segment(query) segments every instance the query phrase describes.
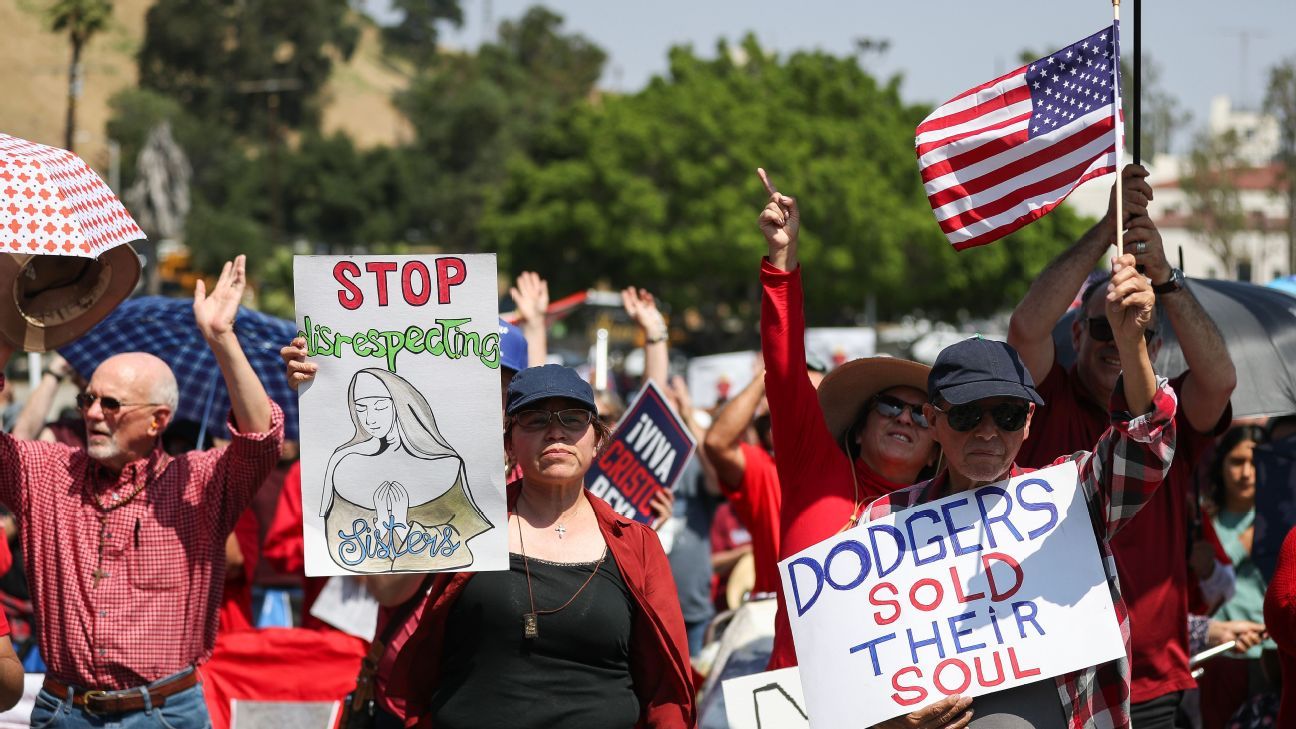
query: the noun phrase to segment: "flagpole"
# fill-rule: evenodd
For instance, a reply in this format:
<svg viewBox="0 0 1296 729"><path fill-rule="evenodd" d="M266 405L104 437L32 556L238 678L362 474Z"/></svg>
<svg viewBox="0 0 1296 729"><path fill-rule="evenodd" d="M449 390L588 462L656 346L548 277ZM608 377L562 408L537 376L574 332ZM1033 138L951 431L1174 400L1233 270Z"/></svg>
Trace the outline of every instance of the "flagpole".
<svg viewBox="0 0 1296 729"><path fill-rule="evenodd" d="M1113 29L1113 67L1114 85L1113 102L1114 152L1116 172L1115 193L1115 206L1116 244L1118 257L1124 254L1123 237L1123 196L1121 184L1123 160L1122 149L1120 107L1121 103L1120 84L1119 22L1120 18L1120 0L1112 0L1114 22Z"/></svg>

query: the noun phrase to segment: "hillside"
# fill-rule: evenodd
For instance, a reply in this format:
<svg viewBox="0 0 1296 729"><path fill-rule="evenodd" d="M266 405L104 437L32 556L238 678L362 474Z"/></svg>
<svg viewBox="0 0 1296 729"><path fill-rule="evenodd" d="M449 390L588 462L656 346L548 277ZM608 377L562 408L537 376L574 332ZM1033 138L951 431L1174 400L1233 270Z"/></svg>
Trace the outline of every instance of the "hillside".
<svg viewBox="0 0 1296 729"><path fill-rule="evenodd" d="M5 101L0 106L0 132L61 147L66 110L66 85L70 50L66 37L49 31L43 15L52 0L0 0L0 88L5 89ZM367 23L359 46L348 63L335 67L333 77L325 90L324 130L344 130L362 146L388 144L409 138L410 126L391 104L391 94L407 85L408 78L382 61L377 29ZM136 83L135 55L144 35L145 16L153 0L116 0L112 26L92 40L84 53L85 83L79 106L77 151L99 170L107 172L109 158L105 127L109 115L108 100L115 92Z"/></svg>

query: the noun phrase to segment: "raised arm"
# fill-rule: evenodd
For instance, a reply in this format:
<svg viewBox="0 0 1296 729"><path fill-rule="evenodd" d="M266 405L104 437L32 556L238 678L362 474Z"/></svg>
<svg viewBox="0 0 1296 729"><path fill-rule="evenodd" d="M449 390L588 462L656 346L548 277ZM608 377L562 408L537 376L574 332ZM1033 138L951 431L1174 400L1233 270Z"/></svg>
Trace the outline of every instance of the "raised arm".
<svg viewBox="0 0 1296 729"><path fill-rule="evenodd" d="M1123 371L1122 378L1126 404L1130 413L1136 416L1150 412L1157 385L1146 343L1144 332L1152 323L1155 298L1148 280L1136 270L1134 255L1126 254L1113 261L1113 273L1106 298L1106 314L1115 335L1115 341Z"/></svg>
<svg viewBox="0 0 1296 729"><path fill-rule="evenodd" d="M1010 320L1008 341L1019 353L1035 381L1040 383L1052 368L1055 354L1052 336L1053 327L1067 310L1089 273L1093 271L1105 251L1115 243L1114 187L1107 214L1078 240L1046 266L1035 279L1025 296L1015 309ZM1152 198L1152 189L1144 178L1149 174L1143 166L1131 164L1125 167L1122 174L1122 195L1126 220L1139 215L1146 215L1148 204Z"/></svg>
<svg viewBox="0 0 1296 729"><path fill-rule="evenodd" d="M1158 300L1170 325L1178 335L1179 344L1188 368L1188 374L1180 389L1182 410L1190 425L1200 433L1212 433L1227 406L1237 382L1237 373L1220 331L1193 294L1186 287L1159 295ZM1135 244L1135 257L1154 285L1165 285L1171 282L1173 271L1166 258L1161 236L1152 220L1146 216L1141 216L1130 222L1127 241L1146 244L1146 249L1140 252Z"/></svg>
<svg viewBox="0 0 1296 729"><path fill-rule="evenodd" d="M525 271L518 276L515 286L510 288L510 294L516 305L519 318L518 324L527 342L528 366L540 366L547 362L547 322L546 317L549 304L549 296L547 281L534 272Z"/></svg>
<svg viewBox="0 0 1296 729"><path fill-rule="evenodd" d="M636 322L644 336L644 363L643 382L652 382L663 392L667 391L669 370L668 329L652 294L645 290L628 287L621 291L623 306L630 318Z"/></svg>
<svg viewBox="0 0 1296 729"><path fill-rule="evenodd" d="M704 449L715 468L717 476L723 487L734 487L741 483L746 469L746 459L741 445L761 400L765 395L764 368L760 367L749 384L745 387L716 414L714 421L703 442Z"/></svg>
<svg viewBox="0 0 1296 729"><path fill-rule="evenodd" d="M217 283L208 297L202 279L196 283L194 295L194 313L199 328L215 356L229 391L235 422L241 433L265 433L271 428L272 410L267 393L248 360L235 334L234 323L246 284L246 257L240 254L234 261L226 263Z"/></svg>
<svg viewBox="0 0 1296 729"><path fill-rule="evenodd" d="M33 440L37 438L48 420L49 413L60 384L71 374L70 366L60 355L54 353L49 364L45 369L38 385L29 395L19 414L11 431L12 436L19 440Z"/></svg>

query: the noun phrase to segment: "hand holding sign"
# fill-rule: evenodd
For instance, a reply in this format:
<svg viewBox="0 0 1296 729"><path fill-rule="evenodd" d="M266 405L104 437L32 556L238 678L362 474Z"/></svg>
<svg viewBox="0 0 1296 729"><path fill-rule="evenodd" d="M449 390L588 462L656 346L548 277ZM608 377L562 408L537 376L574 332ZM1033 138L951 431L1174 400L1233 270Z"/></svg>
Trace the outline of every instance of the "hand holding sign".
<svg viewBox="0 0 1296 729"><path fill-rule="evenodd" d="M769 247L769 257L772 264L786 272L795 268L797 238L800 225L800 216L795 199L780 193L776 190L763 168L758 168L757 172L770 197L769 202L757 219Z"/></svg>
<svg viewBox="0 0 1296 729"><path fill-rule="evenodd" d="M880 723L876 726L880 729L962 729L971 721L973 714L971 698L955 695L947 697L924 708Z"/></svg>
<svg viewBox="0 0 1296 729"><path fill-rule="evenodd" d="M305 337L298 337L280 350L280 354L285 363L287 380L292 389L297 390L301 385L306 384L313 380L318 369L318 364L307 362L307 343Z"/></svg>

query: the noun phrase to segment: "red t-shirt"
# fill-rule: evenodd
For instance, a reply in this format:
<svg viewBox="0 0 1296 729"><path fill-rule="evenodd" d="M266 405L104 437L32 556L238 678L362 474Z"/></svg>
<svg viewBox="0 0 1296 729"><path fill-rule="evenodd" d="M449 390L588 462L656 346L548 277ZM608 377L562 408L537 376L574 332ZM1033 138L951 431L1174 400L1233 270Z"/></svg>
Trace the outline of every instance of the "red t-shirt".
<svg viewBox="0 0 1296 729"><path fill-rule="evenodd" d="M260 527L254 511L249 508L242 513L235 526L233 533L238 543L244 562L240 573L227 570L222 599L218 614L220 633L254 629L252 611L252 581L260 555Z"/></svg>
<svg viewBox="0 0 1296 729"><path fill-rule="evenodd" d="M1181 406L1175 416L1178 434L1175 456L1168 476L1152 498L1110 542L1117 565L1122 593L1130 614L1132 672L1131 703L1140 703L1195 686L1188 669L1187 509L1193 472L1203 452L1211 446L1215 434L1227 428L1231 420L1231 408L1226 408L1213 433L1198 433L1187 421ZM1073 369L1063 369L1056 361L1037 389L1046 404L1034 413L1028 439L1024 442L1016 462L1033 469L1046 466L1060 456L1092 448L1109 424L1109 413L1090 398ZM1179 397L1186 373L1169 382Z"/></svg>
<svg viewBox="0 0 1296 729"><path fill-rule="evenodd" d="M754 593L775 593L781 588L777 564L779 559L781 494L779 478L774 460L763 448L744 443L740 445L745 461L743 476L738 485L721 483L734 513L750 533L755 571Z"/></svg>
<svg viewBox="0 0 1296 729"><path fill-rule="evenodd" d="M304 574L304 550L301 473L300 460L293 463L285 477L274 519L267 534L262 554L266 560L281 572L292 574ZM316 629L333 629L330 625L312 615L310 610L329 578L322 577L303 577L303 600L301 608L301 627Z"/></svg>

